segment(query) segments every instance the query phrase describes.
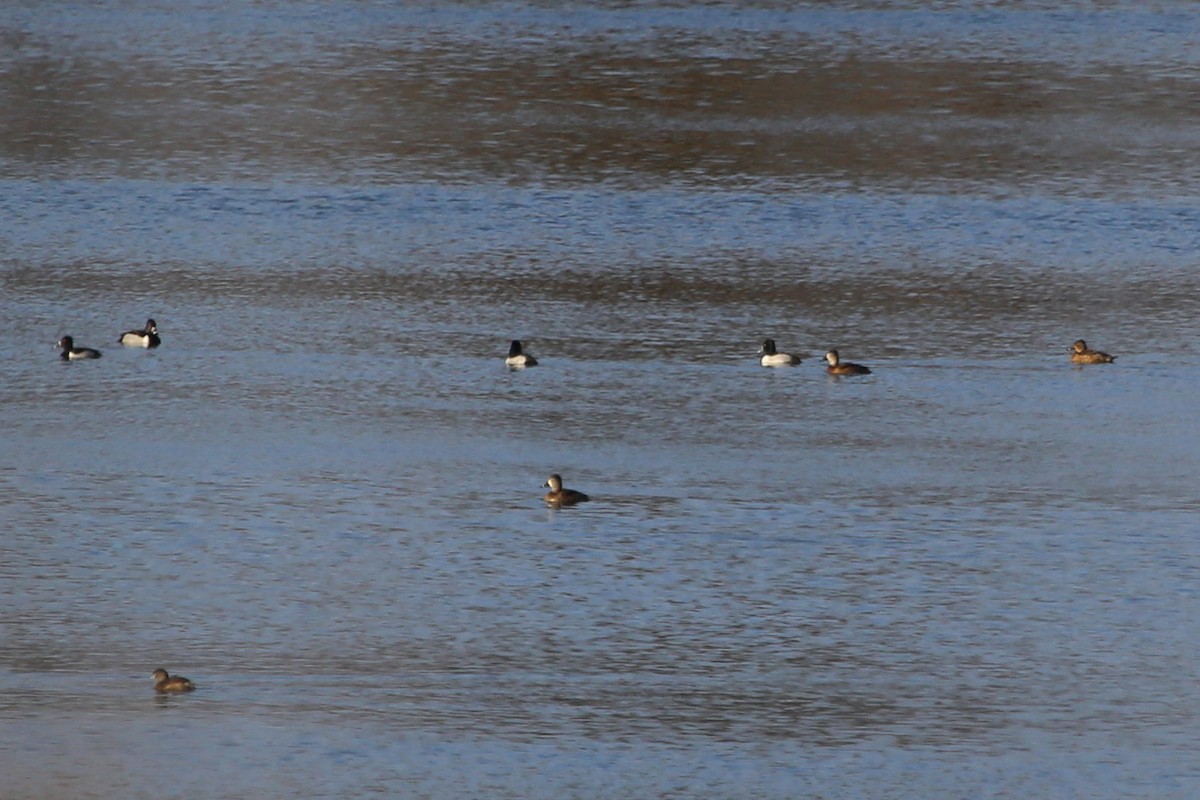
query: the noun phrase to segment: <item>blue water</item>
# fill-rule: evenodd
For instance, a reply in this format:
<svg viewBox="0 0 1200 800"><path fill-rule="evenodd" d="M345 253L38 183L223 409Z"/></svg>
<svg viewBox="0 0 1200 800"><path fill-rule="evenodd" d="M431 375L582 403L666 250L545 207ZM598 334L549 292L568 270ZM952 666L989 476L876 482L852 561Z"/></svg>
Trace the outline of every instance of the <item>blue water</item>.
<svg viewBox="0 0 1200 800"><path fill-rule="evenodd" d="M0 590L0 768L8 798L1191 797L1196 795L1197 487L1197 309L1193 11L1189 5L771 4L259 4L246 9L177 2L16 8L0 30ZM552 471L594 499L576 508L547 509L540 485ZM761 369L754 352L766 336L804 360L796 369ZM831 379L819 364L828 348L873 368L866 378ZM164 344L153 351L121 348L118 334L156 318ZM196 693L156 697L149 674L159 665L195 681ZM1072 367L1066 349L1077 337L1118 356L1114 365ZM105 352L100 361L62 363L53 344L64 334ZM502 364L510 339L521 338L541 365L511 373Z"/></svg>

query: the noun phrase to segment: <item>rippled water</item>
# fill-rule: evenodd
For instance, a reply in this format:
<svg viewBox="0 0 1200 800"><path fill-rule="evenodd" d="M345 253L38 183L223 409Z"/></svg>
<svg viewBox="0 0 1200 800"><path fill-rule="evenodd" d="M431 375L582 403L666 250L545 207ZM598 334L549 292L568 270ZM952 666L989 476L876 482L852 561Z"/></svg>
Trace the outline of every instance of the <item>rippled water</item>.
<svg viewBox="0 0 1200 800"><path fill-rule="evenodd" d="M1197 792L1197 434L1200 214L1194 117L1199 16L1189 4L822 3L804 4L253 3L165 2L14 6L0 21L0 402L0 773L11 798L458 797L1194 797ZM539 486L552 471L594 498L575 509L545 509ZM795 370L762 370L753 353L766 335L805 359ZM148 674L160 664L197 682L193 695L156 697ZM153 352L120 348L117 335L155 317L165 343ZM875 370L868 378L830 379L818 364L828 347ZM1065 350L1079 336L1119 357L1113 366L1071 367ZM100 361L63 364L52 345L63 333L105 352ZM514 374L501 365L510 338L522 338L541 366Z"/></svg>

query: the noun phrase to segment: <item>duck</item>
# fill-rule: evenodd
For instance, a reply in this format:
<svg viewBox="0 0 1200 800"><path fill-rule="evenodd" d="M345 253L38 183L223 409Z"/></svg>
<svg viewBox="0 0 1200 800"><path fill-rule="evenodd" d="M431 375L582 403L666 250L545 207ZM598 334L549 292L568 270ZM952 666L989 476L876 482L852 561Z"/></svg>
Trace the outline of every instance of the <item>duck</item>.
<svg viewBox="0 0 1200 800"><path fill-rule="evenodd" d="M537 366L538 361L532 356L525 353L520 340L512 340L510 346L509 352L505 362L506 366L512 369L521 369L527 367Z"/></svg>
<svg viewBox="0 0 1200 800"><path fill-rule="evenodd" d="M64 336L58 341L57 345L61 350L60 359L71 361L75 360L100 358L103 354L99 351L91 348L81 347L75 347L72 336Z"/></svg>
<svg viewBox="0 0 1200 800"><path fill-rule="evenodd" d="M135 347L154 348L161 344L157 329L155 319L148 319L143 329L127 331L119 337L118 342L124 346Z"/></svg>
<svg viewBox="0 0 1200 800"><path fill-rule="evenodd" d="M569 506L590 500L589 496L579 491L563 488L561 476L557 474L551 474L543 486L552 490L544 496L545 502L555 507Z"/></svg>
<svg viewBox="0 0 1200 800"><path fill-rule="evenodd" d="M160 667L154 671L152 676L155 680L154 689L157 693L187 692L195 689L194 685L189 679L179 676L170 676L166 670Z"/></svg>
<svg viewBox="0 0 1200 800"><path fill-rule="evenodd" d="M826 369L828 374L836 376L849 375L862 375L871 374L871 370L863 365L854 363L841 361L837 350L831 350L825 354L824 360L828 365Z"/></svg>
<svg viewBox="0 0 1200 800"><path fill-rule="evenodd" d="M775 341L770 338L766 338L763 342L759 351L760 357L760 365L766 367L796 366L802 362L798 356L777 352Z"/></svg>
<svg viewBox="0 0 1200 800"><path fill-rule="evenodd" d="M1091 364L1112 363L1115 359L1115 357L1102 352L1089 349L1085 341L1081 339L1074 342L1070 352L1070 359L1072 363L1079 364Z"/></svg>

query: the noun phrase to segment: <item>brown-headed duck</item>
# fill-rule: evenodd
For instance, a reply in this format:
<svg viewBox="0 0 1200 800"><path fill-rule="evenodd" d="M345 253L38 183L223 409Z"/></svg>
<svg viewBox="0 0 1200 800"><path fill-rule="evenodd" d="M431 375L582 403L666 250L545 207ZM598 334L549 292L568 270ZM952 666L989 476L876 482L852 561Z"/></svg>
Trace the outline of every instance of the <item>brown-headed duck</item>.
<svg viewBox="0 0 1200 800"><path fill-rule="evenodd" d="M569 506L590 500L589 496L579 491L563 488L562 479L558 474L551 474L543 486L551 489L544 497L545 502L555 507Z"/></svg>
<svg viewBox="0 0 1200 800"><path fill-rule="evenodd" d="M1070 359L1072 363L1079 364L1091 364L1112 363L1116 357L1102 352L1089 349L1085 341L1081 339L1075 341L1071 349Z"/></svg>
<svg viewBox="0 0 1200 800"><path fill-rule="evenodd" d="M871 370L863 365L854 363L841 361L837 350L831 350L825 355L824 359L827 364L826 370L828 374L836 376L851 375L864 375L871 374Z"/></svg>
<svg viewBox="0 0 1200 800"><path fill-rule="evenodd" d="M187 678L179 676L170 676L166 670L160 667L153 672L153 677L155 681L154 688L155 692L162 694L167 693L192 691L195 687L193 683Z"/></svg>

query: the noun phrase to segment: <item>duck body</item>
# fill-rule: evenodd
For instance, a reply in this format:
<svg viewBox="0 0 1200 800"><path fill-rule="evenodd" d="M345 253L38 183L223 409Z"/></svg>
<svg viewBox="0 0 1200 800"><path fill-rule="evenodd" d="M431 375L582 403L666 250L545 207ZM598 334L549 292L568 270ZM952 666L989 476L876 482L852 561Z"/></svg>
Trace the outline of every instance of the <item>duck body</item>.
<svg viewBox="0 0 1200 800"><path fill-rule="evenodd" d="M195 686L189 679L179 676L170 676L164 668L159 668L154 671L153 676L155 681L154 688L155 692L162 694L169 693L186 692L194 690Z"/></svg>
<svg viewBox="0 0 1200 800"><path fill-rule="evenodd" d="M1070 359L1072 363L1079 364L1091 364L1114 363L1115 357L1103 352L1093 350L1088 348L1085 341L1081 339L1074 342L1071 350Z"/></svg>
<svg viewBox="0 0 1200 800"><path fill-rule="evenodd" d="M863 365L854 363L841 361L837 350L831 350L825 355L824 359L827 364L826 370L828 374L837 376L852 375L864 375L871 374L871 370Z"/></svg>
<svg viewBox="0 0 1200 800"><path fill-rule="evenodd" d="M552 474L543 486L551 489L544 497L545 502L550 505L556 507L569 506L588 501L590 496L578 491L563 488L561 477L557 474Z"/></svg>
<svg viewBox="0 0 1200 800"><path fill-rule="evenodd" d="M760 356L760 365L766 367L780 367L800 365L801 359L797 356L777 351L775 341L769 338L764 340L760 349L758 352Z"/></svg>
<svg viewBox="0 0 1200 800"><path fill-rule="evenodd" d="M60 358L68 361L100 358L103 354L99 351L91 348L81 347L75 347L72 336L63 336L59 341L57 346L61 349Z"/></svg>
<svg viewBox="0 0 1200 800"><path fill-rule="evenodd" d="M133 330L125 332L119 337L118 342L126 347L134 347L153 348L160 345L161 341L158 335L155 319L148 319L144 328L140 330Z"/></svg>
<svg viewBox="0 0 1200 800"><path fill-rule="evenodd" d="M534 357L528 354L524 353L521 340L512 340L510 347L509 353L505 360L505 364L511 369L521 369L528 367L536 366L538 362Z"/></svg>

